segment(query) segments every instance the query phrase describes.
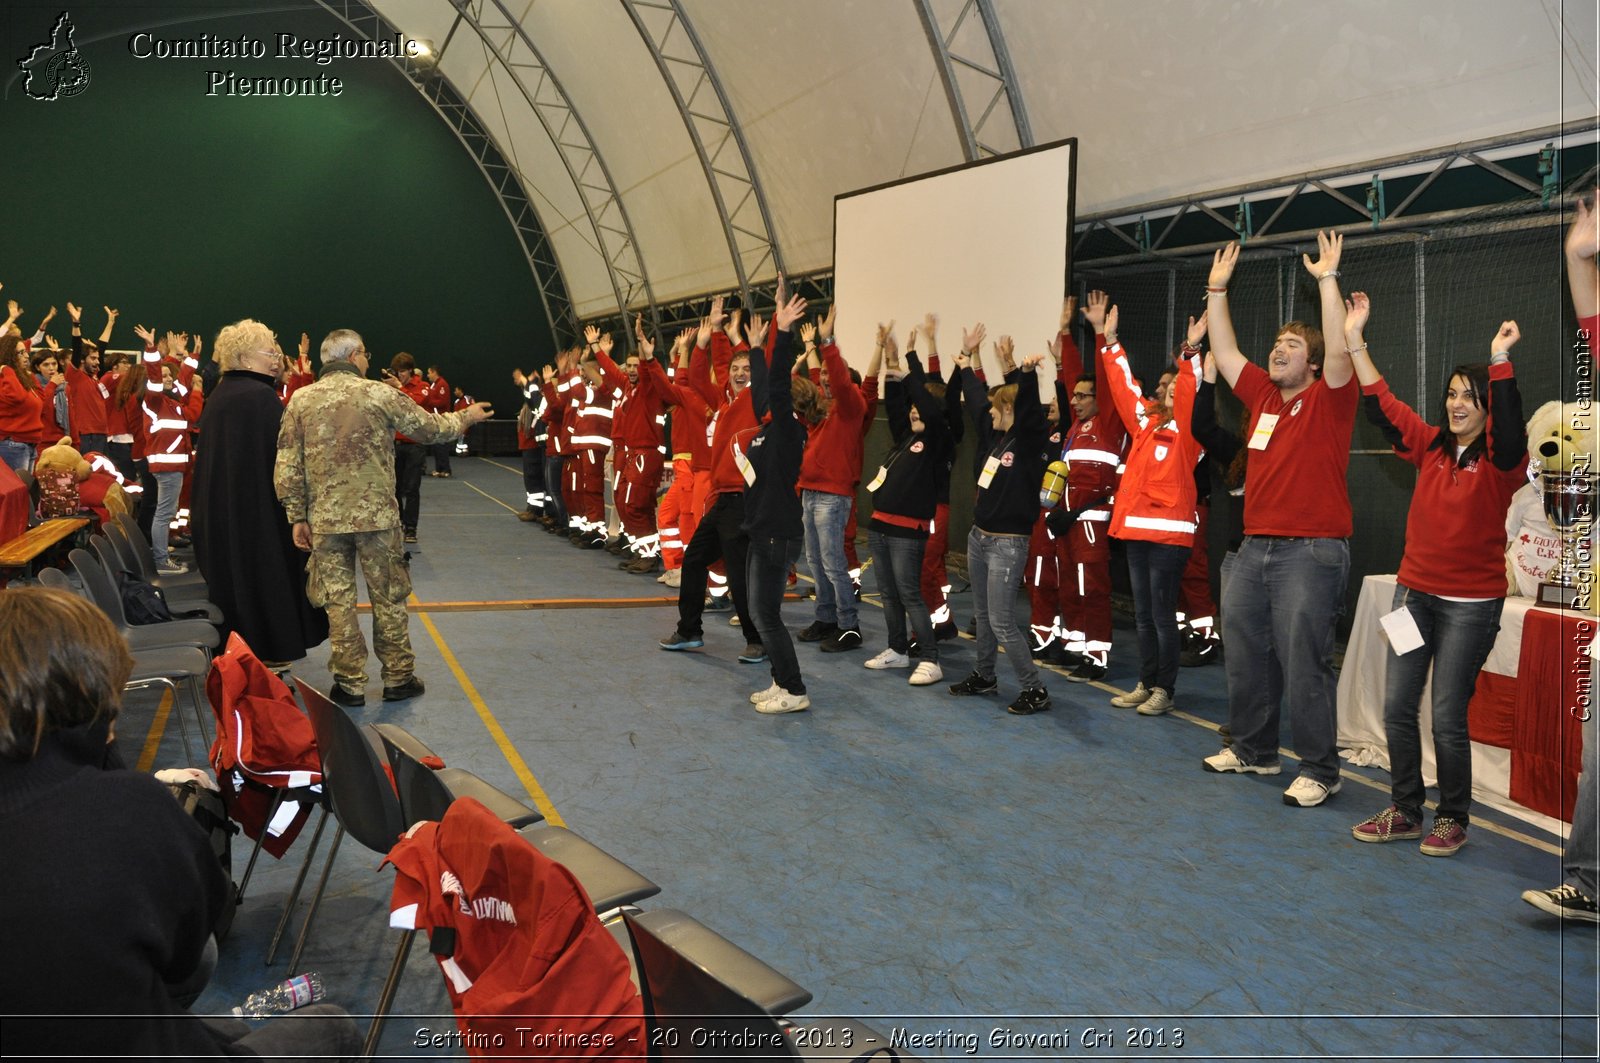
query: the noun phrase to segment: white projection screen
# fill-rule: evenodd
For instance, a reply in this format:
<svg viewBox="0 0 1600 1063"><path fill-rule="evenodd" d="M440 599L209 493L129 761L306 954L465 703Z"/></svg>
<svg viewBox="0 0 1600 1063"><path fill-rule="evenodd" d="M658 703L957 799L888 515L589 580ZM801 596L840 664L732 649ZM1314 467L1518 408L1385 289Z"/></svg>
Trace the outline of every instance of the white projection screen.
<svg viewBox="0 0 1600 1063"><path fill-rule="evenodd" d="M864 371L872 355L877 324L893 321L895 337L903 352L909 332L930 312L939 316L938 347L945 376L961 345L962 330L982 321L989 335L982 349L989 381L1001 379L990 346L1001 334L1013 337L1017 359L1042 351L1055 334L1070 269L1069 253L1074 216L1076 138L1016 153L834 197L836 336L842 353L853 368Z"/></svg>

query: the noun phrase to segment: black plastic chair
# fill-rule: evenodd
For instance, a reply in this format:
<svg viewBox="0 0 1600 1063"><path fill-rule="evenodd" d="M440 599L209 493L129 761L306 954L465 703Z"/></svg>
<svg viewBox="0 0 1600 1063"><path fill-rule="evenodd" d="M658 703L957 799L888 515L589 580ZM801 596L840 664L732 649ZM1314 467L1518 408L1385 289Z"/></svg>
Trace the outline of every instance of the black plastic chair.
<svg viewBox="0 0 1600 1063"><path fill-rule="evenodd" d="M147 625L131 625L127 620L113 572L106 569L98 557L86 550L74 549L67 555L84 588L86 596L107 614L134 651L182 645L196 646L208 650L217 648L221 642L220 632L214 626L203 620L186 619Z"/></svg>
<svg viewBox="0 0 1600 1063"><path fill-rule="evenodd" d="M115 520L104 526L105 538L113 549L115 558L122 570L146 581L157 587L175 611L205 611L207 621L220 626L225 619L220 608L207 599L208 589L203 580L182 582L180 577L163 576L156 572L153 561L145 550L143 557L130 538L127 529Z"/></svg>
<svg viewBox="0 0 1600 1063"><path fill-rule="evenodd" d="M202 574L196 568L183 573L163 574L157 572L151 543L133 516L128 514L119 514L112 522L120 529L133 550L133 557L137 568L133 570L142 578L165 591L188 597L198 596L204 599L207 595L206 583Z"/></svg>
<svg viewBox="0 0 1600 1063"><path fill-rule="evenodd" d="M467 770L451 768L429 769L391 740L392 725L379 724L374 727L384 741L395 775L405 821L440 821L454 800L461 797L474 797L544 855L567 868L584 889L597 913L607 912L658 894L661 887L573 831L548 824L539 813Z"/></svg>

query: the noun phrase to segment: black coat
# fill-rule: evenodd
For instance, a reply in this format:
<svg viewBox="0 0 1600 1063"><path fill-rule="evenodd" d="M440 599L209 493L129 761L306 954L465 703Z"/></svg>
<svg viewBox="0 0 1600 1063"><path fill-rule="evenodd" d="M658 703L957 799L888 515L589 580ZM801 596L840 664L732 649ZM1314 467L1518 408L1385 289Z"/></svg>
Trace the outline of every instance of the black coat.
<svg viewBox="0 0 1600 1063"><path fill-rule="evenodd" d="M193 538L198 563L209 589L209 598L222 610L227 626L240 634L259 658L268 661L297 661L329 637L326 611L310 606L305 594L307 554L295 547L290 526L274 491L273 474L283 407L270 377L240 370L227 372L207 400L202 413L191 502Z"/></svg>

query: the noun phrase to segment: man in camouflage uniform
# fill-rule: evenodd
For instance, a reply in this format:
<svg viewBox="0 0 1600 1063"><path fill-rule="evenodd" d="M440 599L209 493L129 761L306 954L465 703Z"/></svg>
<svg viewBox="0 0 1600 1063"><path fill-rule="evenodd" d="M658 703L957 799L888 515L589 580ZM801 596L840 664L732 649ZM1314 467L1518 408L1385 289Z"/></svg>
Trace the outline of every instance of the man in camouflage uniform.
<svg viewBox="0 0 1600 1063"><path fill-rule="evenodd" d="M336 681L329 696L339 704L355 707L365 704L367 648L358 623L355 573L358 559L372 600L374 649L382 665L383 700L398 700L423 694L423 682L415 676L405 603L412 587L402 555L400 518L394 491L395 432L427 444L459 438L467 427L489 418L489 404L480 402L454 413L435 414L422 408L391 385L365 379L369 356L357 332L335 329L321 344L322 369L318 381L295 392L282 417L274 479L276 492L293 527L294 543L311 553L307 591L312 604L327 607L331 652L329 667Z"/></svg>

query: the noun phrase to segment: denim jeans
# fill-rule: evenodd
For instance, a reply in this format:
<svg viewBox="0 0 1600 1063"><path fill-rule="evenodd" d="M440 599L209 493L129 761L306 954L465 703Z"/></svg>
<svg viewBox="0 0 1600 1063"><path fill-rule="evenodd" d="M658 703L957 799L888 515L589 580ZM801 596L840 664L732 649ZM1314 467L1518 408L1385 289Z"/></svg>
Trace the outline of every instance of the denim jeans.
<svg viewBox="0 0 1600 1063"><path fill-rule="evenodd" d="M747 597L758 638L768 656L772 678L776 684L794 694L805 694L806 690L792 639L782 620L781 611L790 566L799 558L803 541L789 538L753 537L749 541L747 560Z"/></svg>
<svg viewBox="0 0 1600 1063"><path fill-rule="evenodd" d="M1387 649L1384 724L1390 762L1392 801L1412 822L1420 822L1426 797L1422 774L1419 702L1432 664L1432 731L1440 796L1437 815L1454 818L1464 826L1469 822L1472 770L1467 710L1480 671L1494 643L1504 600L1499 598L1476 602L1455 602L1397 585L1392 608L1407 608L1423 637L1424 645L1400 657Z"/></svg>
<svg viewBox="0 0 1600 1063"><path fill-rule="evenodd" d="M858 610L844 547L844 531L850 517L852 497L807 489L801 493L807 564L815 583L816 599L815 617L818 622L835 624L842 629L859 629Z"/></svg>
<svg viewBox="0 0 1600 1063"><path fill-rule="evenodd" d="M32 445L16 440L6 439L0 441L0 461L20 474L25 473L31 474L33 470L35 449Z"/></svg>
<svg viewBox="0 0 1600 1063"><path fill-rule="evenodd" d="M1600 807L1596 807L1600 799L1600 738L1600 728L1596 725L1600 712L1591 705L1588 719L1583 724L1583 742L1582 765L1572 823L1563 861L1568 881L1576 885L1583 893L1592 898L1600 895Z"/></svg>
<svg viewBox="0 0 1600 1063"><path fill-rule="evenodd" d="M1340 776L1336 743L1336 683L1331 658L1336 623L1342 612L1349 568L1349 545L1344 539L1247 536L1229 572L1222 608L1229 701L1230 744L1242 761L1249 764L1277 763L1282 705L1286 691L1290 698L1293 747L1301 760L1301 773L1330 786Z"/></svg>
<svg viewBox="0 0 1600 1063"><path fill-rule="evenodd" d="M1140 680L1149 690L1162 689L1170 695L1174 692L1180 660L1181 645L1176 618L1176 612L1181 580L1191 552L1191 547L1129 539L1124 542L1135 612L1140 659Z"/></svg>
<svg viewBox="0 0 1600 1063"><path fill-rule="evenodd" d="M1025 536L1005 536L989 534L974 526L968 534L968 565L976 615L977 656L974 671L984 676L994 676L997 644L1004 646L1009 661L1022 687L1031 688L1041 686L1017 604L1018 591L1030 540Z"/></svg>
<svg viewBox="0 0 1600 1063"><path fill-rule="evenodd" d="M933 632L930 612L922 597L921 573L927 540L920 537L889 535L875 529L868 529L869 550L877 573L877 583L882 599L888 635L888 647L902 654L908 652L907 621L909 616L912 635L918 642L922 659L938 663L937 640Z"/></svg>
<svg viewBox="0 0 1600 1063"><path fill-rule="evenodd" d="M171 523L177 512L182 491L183 473L179 471L153 473L157 488L157 500L152 529L152 553L158 566L168 563L169 558L169 540Z"/></svg>
<svg viewBox="0 0 1600 1063"><path fill-rule="evenodd" d="M564 530L569 527L569 518L561 488L565 456L561 455L547 455L544 459L544 479L546 495L546 513L555 519L558 527Z"/></svg>

